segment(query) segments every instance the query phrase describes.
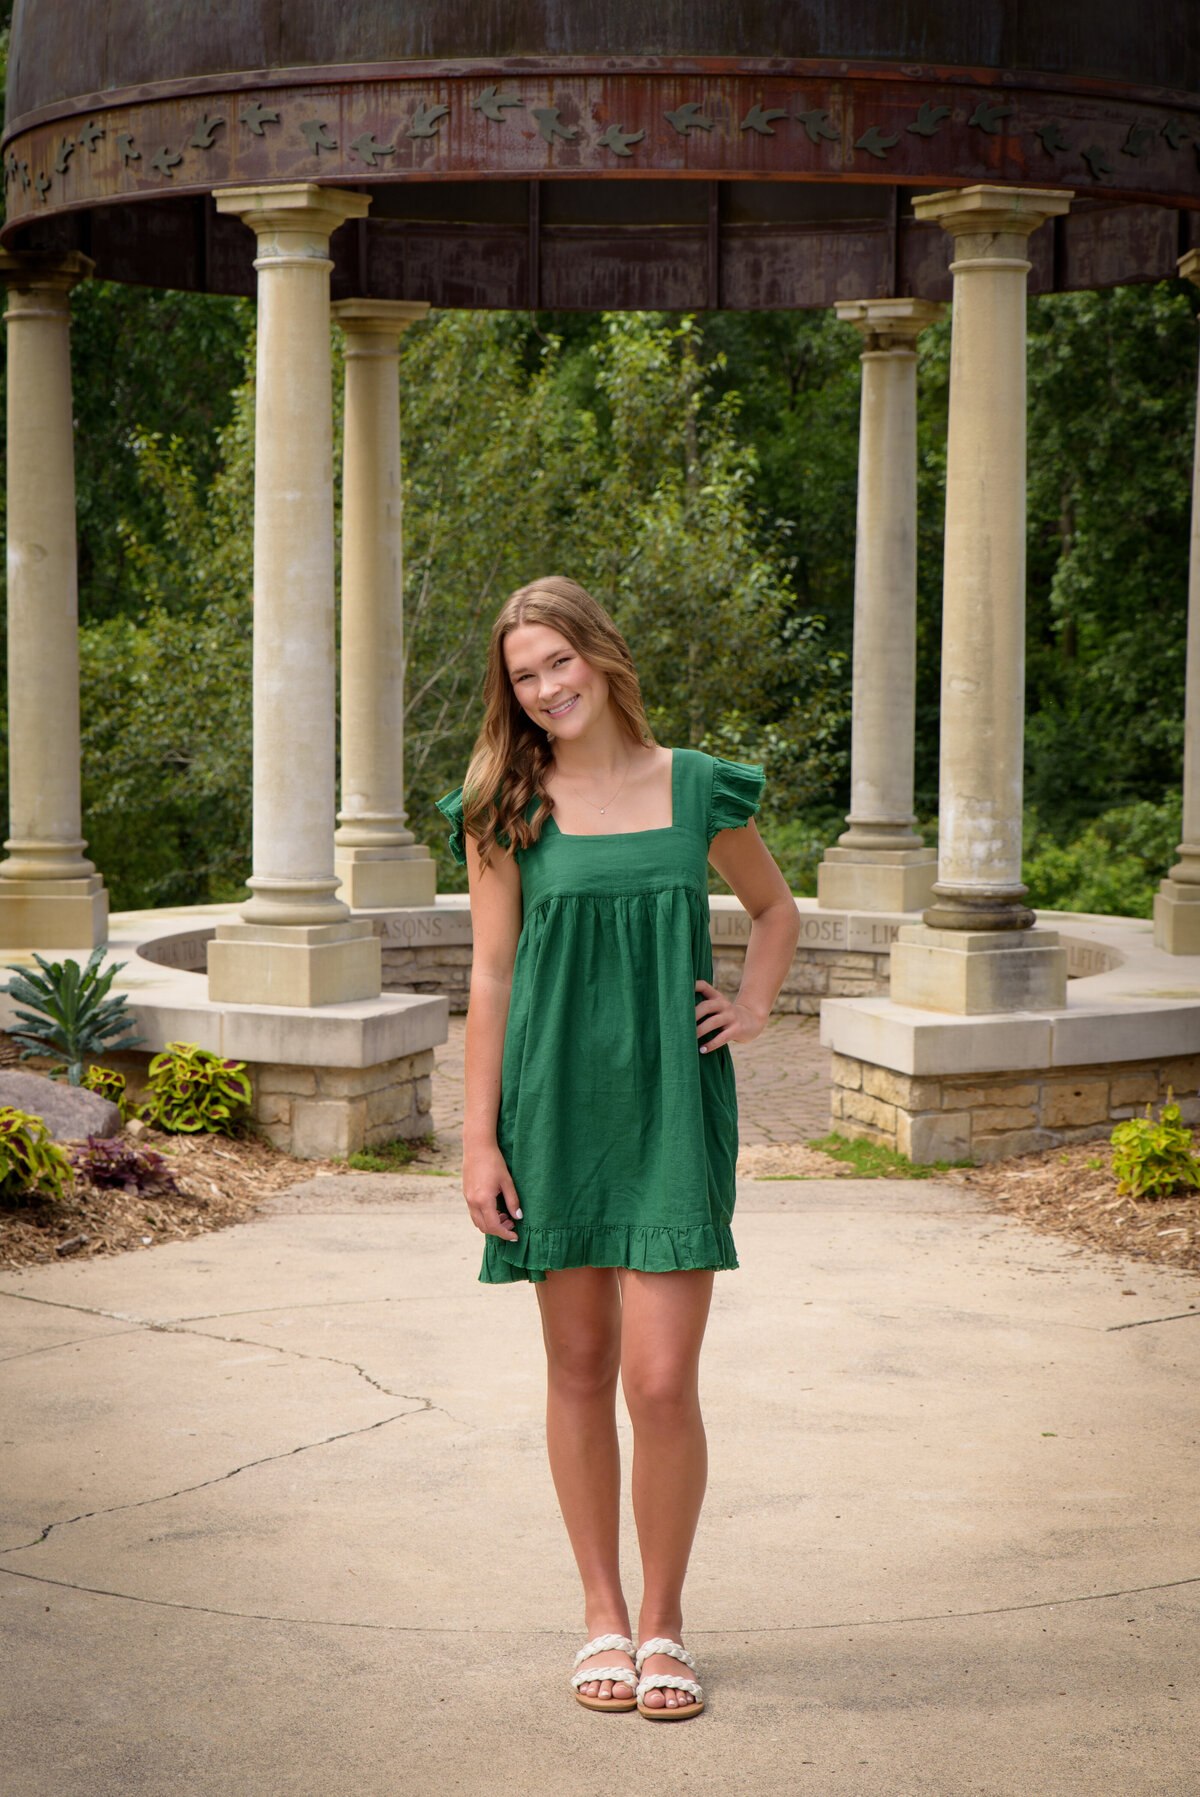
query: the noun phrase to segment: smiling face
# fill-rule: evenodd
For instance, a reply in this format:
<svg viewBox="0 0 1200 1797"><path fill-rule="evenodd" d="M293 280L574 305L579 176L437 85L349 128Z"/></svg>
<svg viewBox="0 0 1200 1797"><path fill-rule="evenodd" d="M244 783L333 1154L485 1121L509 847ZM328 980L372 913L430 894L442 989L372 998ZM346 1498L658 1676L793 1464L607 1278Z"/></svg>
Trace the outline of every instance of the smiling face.
<svg viewBox="0 0 1200 1797"><path fill-rule="evenodd" d="M540 623L516 626L504 639L505 662L517 702L536 725L558 738L579 738L604 714L609 702L609 682L605 675L592 667L557 629Z"/></svg>

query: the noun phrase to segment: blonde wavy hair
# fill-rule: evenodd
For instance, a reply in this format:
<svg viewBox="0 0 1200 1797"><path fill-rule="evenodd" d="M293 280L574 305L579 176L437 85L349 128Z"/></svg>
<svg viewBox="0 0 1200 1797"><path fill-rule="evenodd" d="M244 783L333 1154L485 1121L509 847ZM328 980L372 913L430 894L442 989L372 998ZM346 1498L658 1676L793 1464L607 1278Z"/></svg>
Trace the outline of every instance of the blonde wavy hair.
<svg viewBox="0 0 1200 1797"><path fill-rule="evenodd" d="M542 624L558 630L585 661L608 678L610 700L627 734L638 746L654 744L629 648L607 611L576 582L554 574L534 581L509 595L494 623L489 644L484 687L485 715L464 782L464 823L466 832L477 840L481 864L486 868L497 846L511 853L535 844L554 805L545 788L545 779L554 759L548 736L523 710L513 689L504 654L506 636L521 625ZM531 818L526 815L535 798L539 803Z"/></svg>

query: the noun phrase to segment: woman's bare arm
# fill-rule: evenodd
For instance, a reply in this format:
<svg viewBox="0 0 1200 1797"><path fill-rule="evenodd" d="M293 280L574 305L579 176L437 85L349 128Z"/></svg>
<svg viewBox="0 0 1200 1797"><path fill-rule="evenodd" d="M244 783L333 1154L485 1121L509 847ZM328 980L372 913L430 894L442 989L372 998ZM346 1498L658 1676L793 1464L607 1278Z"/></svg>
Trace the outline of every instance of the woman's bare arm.
<svg viewBox="0 0 1200 1797"><path fill-rule="evenodd" d="M709 859L739 899L752 921L739 994L732 1002L707 981L697 981L697 991L705 995L695 1009L702 1054L732 1041L750 1042L762 1031L792 962L799 936L799 917L794 899L752 820L745 827L718 832L710 847Z"/></svg>
<svg viewBox="0 0 1200 1797"><path fill-rule="evenodd" d="M518 1238L509 1216L522 1216L517 1192L497 1142L503 1048L517 944L522 920L520 873L513 858L497 849L487 868L481 867L476 839L466 836L473 939L472 968L466 1034L463 1186L472 1219L480 1231L514 1241ZM502 1197L509 1215L498 1205Z"/></svg>

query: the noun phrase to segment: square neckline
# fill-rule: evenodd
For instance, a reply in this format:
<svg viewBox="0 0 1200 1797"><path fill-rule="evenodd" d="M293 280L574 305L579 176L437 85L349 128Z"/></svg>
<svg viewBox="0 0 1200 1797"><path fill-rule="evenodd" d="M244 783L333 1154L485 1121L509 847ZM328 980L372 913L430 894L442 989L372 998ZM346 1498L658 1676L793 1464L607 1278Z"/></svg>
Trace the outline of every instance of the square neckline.
<svg viewBox="0 0 1200 1797"><path fill-rule="evenodd" d="M552 812L546 821L563 841L609 840L668 833L675 829L678 813L677 775L679 764L679 752L673 748L671 752L671 801L672 819L669 825L634 831L612 831L581 833L562 832Z"/></svg>

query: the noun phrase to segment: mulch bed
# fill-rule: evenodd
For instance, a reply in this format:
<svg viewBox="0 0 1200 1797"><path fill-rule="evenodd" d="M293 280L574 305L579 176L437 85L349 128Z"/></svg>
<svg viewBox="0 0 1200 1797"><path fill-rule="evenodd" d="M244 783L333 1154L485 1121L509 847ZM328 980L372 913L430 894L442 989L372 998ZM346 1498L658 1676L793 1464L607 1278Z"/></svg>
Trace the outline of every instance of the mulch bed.
<svg viewBox="0 0 1200 1797"><path fill-rule="evenodd" d="M1118 1193L1108 1142L1100 1140L949 1173L943 1177L967 1185L991 1208L1036 1230L1102 1253L1188 1271L1200 1271L1200 1192L1186 1188L1161 1199L1136 1201Z"/></svg>

